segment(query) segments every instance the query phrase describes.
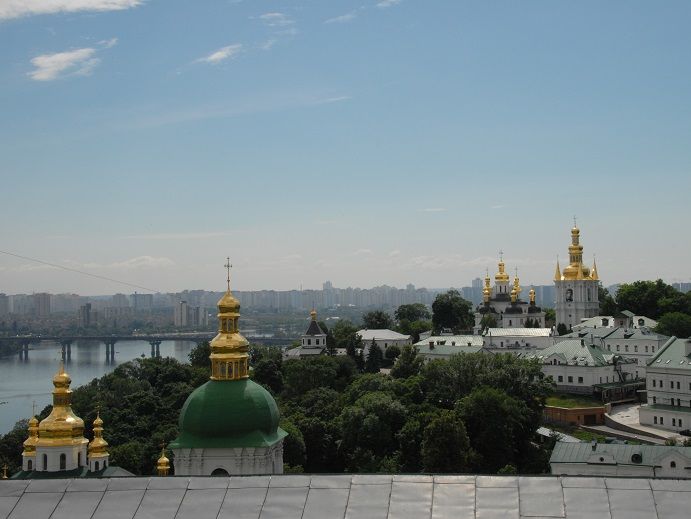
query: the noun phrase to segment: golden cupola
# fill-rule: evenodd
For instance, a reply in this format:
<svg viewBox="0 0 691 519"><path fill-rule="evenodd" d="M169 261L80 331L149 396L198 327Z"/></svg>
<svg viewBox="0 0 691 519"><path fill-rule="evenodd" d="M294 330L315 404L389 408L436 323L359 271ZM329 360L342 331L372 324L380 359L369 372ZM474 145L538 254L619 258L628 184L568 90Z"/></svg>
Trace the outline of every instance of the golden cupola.
<svg viewBox="0 0 691 519"><path fill-rule="evenodd" d="M520 281L518 275L518 269L516 269L516 273L514 279L512 292L515 291L516 293L516 298L519 298L522 290L520 285Z"/></svg>
<svg viewBox="0 0 691 519"><path fill-rule="evenodd" d="M211 342L211 353L210 357L212 366L210 380L238 380L248 378L249 366L249 357L248 353L249 343L239 332L238 324L240 313L240 303L232 294L230 287L230 265L229 260L225 267L228 269L227 290L218 303L218 316L219 326L218 333Z"/></svg>
<svg viewBox="0 0 691 519"><path fill-rule="evenodd" d="M83 434L84 430L84 423L82 419L75 415L71 407L71 400L72 392L70 388L71 379L64 369L62 361L58 372L53 378L53 406L50 415L40 422L38 428L38 440L35 444L39 447L46 446L70 446L88 442Z"/></svg>
<svg viewBox="0 0 691 519"><path fill-rule="evenodd" d="M491 296L491 284L490 286L491 280L487 271L486 274L484 281L483 294L483 302L485 303L489 303Z"/></svg>
<svg viewBox="0 0 691 519"><path fill-rule="evenodd" d="M507 272L506 274L505 268L505 264L502 258L498 264L498 271L495 275L495 283L509 283L509 276Z"/></svg>
<svg viewBox="0 0 691 519"><path fill-rule="evenodd" d="M536 299L536 293L534 289L535 288L531 288L529 292L529 297L530 305L533 306L535 305Z"/></svg>
<svg viewBox="0 0 691 519"><path fill-rule="evenodd" d="M165 447L162 447L161 455L157 461L157 472L158 476L168 476L170 469L170 463L165 451Z"/></svg>
<svg viewBox="0 0 691 519"><path fill-rule="evenodd" d="M107 450L108 444L103 437L103 421L100 417L100 411L93 423L93 427L94 439L89 443L88 452L90 457L104 457L108 454Z"/></svg>
<svg viewBox="0 0 691 519"><path fill-rule="evenodd" d="M571 280L577 280L590 279L590 269L583 264L583 247L580 243L580 230L575 224L571 231L571 235L572 241L569 247L569 258L570 264L564 269L562 279Z"/></svg>
<svg viewBox="0 0 691 519"><path fill-rule="evenodd" d="M28 427L29 437L23 442L24 449L21 456L28 457L35 457L36 453L36 445L38 441L38 429L39 423L38 419L34 416L32 416L28 423Z"/></svg>

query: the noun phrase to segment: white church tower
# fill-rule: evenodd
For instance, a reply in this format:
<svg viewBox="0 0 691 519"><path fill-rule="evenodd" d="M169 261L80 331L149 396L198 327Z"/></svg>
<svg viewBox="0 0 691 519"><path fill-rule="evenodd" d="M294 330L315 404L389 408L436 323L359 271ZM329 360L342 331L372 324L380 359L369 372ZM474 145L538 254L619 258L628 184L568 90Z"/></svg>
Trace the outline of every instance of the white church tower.
<svg viewBox="0 0 691 519"><path fill-rule="evenodd" d="M571 232L572 243L569 247L569 265L561 271L558 261L554 279L556 296L556 325L563 324L569 329L578 324L584 319L594 317L599 314L599 302L598 293L599 279L596 266L594 261L592 269L583 264L583 246L579 244L580 231L575 222Z"/></svg>

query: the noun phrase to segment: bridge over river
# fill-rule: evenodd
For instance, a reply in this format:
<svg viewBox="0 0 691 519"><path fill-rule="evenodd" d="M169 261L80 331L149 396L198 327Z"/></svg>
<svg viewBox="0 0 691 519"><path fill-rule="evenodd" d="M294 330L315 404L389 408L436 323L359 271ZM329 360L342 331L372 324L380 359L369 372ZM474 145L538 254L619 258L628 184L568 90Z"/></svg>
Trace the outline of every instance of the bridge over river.
<svg viewBox="0 0 691 519"><path fill-rule="evenodd" d="M7 346L16 348L20 356L28 356L30 345L39 346L43 342L60 343L62 350L63 361L71 356L71 345L76 341L95 344L106 344L106 358L113 358L115 354L115 346L116 342L137 341L144 341L150 343L152 356L158 356L161 342L166 341L186 341L198 343L211 340L217 332L179 332L175 333L143 334L79 335L28 335L8 337L0 337L0 346ZM269 346L281 346L290 344L291 340L287 338L280 338L257 336L247 336L247 340L252 344L259 344Z"/></svg>

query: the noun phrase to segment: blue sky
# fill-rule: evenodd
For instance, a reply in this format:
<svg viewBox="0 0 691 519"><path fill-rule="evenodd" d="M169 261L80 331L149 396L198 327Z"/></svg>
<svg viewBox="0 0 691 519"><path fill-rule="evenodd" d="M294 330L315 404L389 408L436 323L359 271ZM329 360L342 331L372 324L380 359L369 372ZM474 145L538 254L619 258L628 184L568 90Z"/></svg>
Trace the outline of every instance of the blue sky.
<svg viewBox="0 0 691 519"><path fill-rule="evenodd" d="M573 214L577 215L587 258L595 254L604 284L643 279L688 280L691 170L691 4L684 2L611 1L607 2L526 1L517 2L441 0L359 1L0 0L0 193L2 250L166 291L223 287L225 255L232 256L236 289L318 287L328 278L336 286L415 285L435 287L464 285L495 267L498 250L503 249L508 268L518 267L523 283L551 283L556 256L566 257ZM67 291L86 294L113 293L127 288L0 254L0 292Z"/></svg>

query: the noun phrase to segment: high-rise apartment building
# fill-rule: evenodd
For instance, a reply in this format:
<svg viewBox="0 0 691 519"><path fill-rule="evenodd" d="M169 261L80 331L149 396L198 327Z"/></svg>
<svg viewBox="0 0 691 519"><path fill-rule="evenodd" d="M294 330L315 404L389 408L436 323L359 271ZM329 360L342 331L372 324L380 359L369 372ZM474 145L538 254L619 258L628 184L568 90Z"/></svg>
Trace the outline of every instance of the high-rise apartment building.
<svg viewBox="0 0 691 519"><path fill-rule="evenodd" d="M50 316L51 310L51 294L45 293L38 293L33 295L33 304L35 313L37 317L41 318Z"/></svg>

